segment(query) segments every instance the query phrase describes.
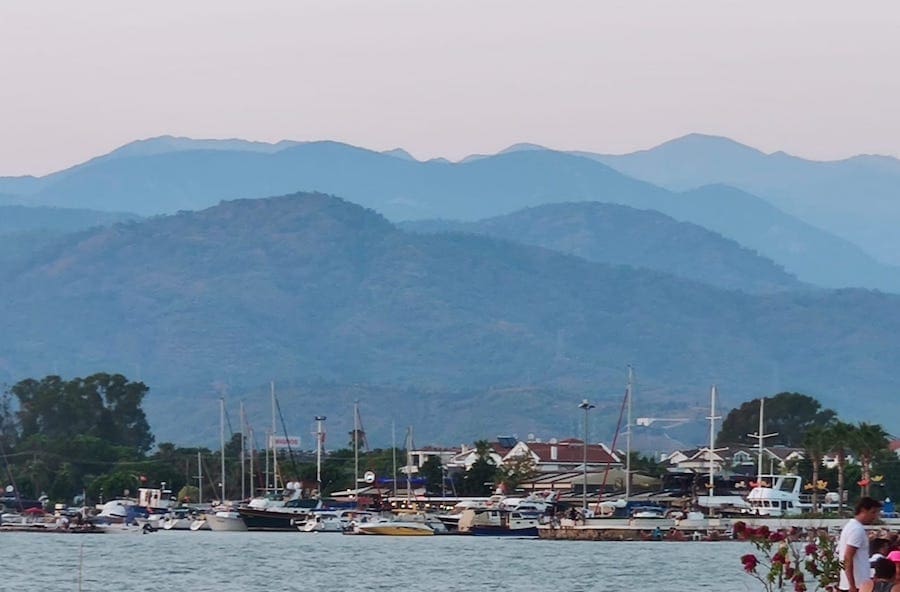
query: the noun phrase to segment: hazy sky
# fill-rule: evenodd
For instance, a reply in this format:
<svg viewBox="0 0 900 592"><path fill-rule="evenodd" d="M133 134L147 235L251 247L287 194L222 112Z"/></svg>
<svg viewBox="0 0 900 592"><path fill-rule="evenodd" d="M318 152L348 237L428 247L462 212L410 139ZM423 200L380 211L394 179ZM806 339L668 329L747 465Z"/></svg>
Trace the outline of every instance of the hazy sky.
<svg viewBox="0 0 900 592"><path fill-rule="evenodd" d="M900 6L899 2L670 0L644 1L418 0L303 1L155 0L151 2L0 0L0 174L41 174L82 161L135 139L167 134L195 137L238 137L263 141L333 139L381 150L401 146L420 158L496 151L514 142L531 141L557 148L620 152L643 148L692 131L725 135L768 151L781 150L815 158L836 158L863 152L900 155Z"/></svg>

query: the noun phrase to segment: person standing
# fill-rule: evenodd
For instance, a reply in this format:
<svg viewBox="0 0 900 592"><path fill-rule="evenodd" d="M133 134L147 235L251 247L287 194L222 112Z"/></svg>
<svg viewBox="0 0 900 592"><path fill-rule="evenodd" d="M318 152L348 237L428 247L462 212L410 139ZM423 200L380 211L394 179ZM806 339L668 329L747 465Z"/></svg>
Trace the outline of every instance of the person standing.
<svg viewBox="0 0 900 592"><path fill-rule="evenodd" d="M859 587L872 578L869 560L869 540L865 529L865 525L874 523L878 518L882 507L882 503L870 497L862 497L855 507L855 515L842 529L838 546L838 555L843 565L840 574L839 590L847 592L859 592Z"/></svg>

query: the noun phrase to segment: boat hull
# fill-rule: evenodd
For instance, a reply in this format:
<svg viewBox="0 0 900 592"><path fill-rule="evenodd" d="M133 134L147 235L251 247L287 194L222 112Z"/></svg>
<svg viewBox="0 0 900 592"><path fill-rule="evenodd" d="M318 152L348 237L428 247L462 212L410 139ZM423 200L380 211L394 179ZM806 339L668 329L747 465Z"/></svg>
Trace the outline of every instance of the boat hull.
<svg viewBox="0 0 900 592"><path fill-rule="evenodd" d="M538 537L539 535L537 526L523 528L513 529L496 526L471 526L468 533L475 536L490 536L521 537Z"/></svg>
<svg viewBox="0 0 900 592"><path fill-rule="evenodd" d="M378 524L374 525L359 525L356 530L357 534L393 536L434 536L434 531L425 525L413 524Z"/></svg>
<svg viewBox="0 0 900 592"><path fill-rule="evenodd" d="M206 514L205 521L210 530L217 531L227 531L234 532L247 531L248 528L244 521L238 515L228 515Z"/></svg>

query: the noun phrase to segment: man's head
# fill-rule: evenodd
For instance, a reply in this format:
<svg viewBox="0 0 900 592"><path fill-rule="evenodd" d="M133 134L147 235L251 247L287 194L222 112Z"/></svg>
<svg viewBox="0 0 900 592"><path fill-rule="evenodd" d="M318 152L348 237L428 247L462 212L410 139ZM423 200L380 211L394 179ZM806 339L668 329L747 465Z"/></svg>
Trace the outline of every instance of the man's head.
<svg viewBox="0 0 900 592"><path fill-rule="evenodd" d="M874 565L874 577L881 579L892 580L894 579L896 571L896 567L893 561L886 558L881 558L876 561Z"/></svg>
<svg viewBox="0 0 900 592"><path fill-rule="evenodd" d="M881 502L870 497L862 497L856 505L855 516L858 521L863 524L870 524L874 522L878 519L882 506Z"/></svg>

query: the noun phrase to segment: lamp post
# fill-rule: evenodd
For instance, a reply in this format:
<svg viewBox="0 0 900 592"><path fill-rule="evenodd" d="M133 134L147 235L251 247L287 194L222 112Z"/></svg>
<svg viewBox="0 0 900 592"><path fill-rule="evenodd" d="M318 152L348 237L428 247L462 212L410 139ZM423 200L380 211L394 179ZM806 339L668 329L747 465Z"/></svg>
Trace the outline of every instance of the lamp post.
<svg viewBox="0 0 900 592"><path fill-rule="evenodd" d="M591 404L586 398L579 404L579 408L584 410L584 429L583 452L583 478L582 515L586 518L587 502L587 467L588 413L589 410L595 408L595 405Z"/></svg>

